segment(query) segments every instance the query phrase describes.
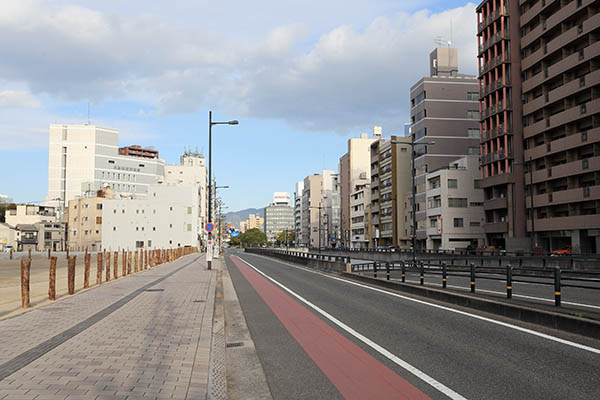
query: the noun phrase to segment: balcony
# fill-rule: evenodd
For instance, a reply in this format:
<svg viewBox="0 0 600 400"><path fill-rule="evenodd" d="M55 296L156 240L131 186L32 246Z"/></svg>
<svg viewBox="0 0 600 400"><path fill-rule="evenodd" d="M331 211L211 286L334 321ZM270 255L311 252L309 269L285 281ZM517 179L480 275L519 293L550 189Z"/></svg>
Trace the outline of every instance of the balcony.
<svg viewBox="0 0 600 400"><path fill-rule="evenodd" d="M581 118L589 115L593 115L600 112L600 99L596 99L585 103L581 104L558 113L548 118L550 119L543 119L528 126L523 128L523 134L524 138L528 138L550 129L569 123L573 122Z"/></svg>
<svg viewBox="0 0 600 400"><path fill-rule="evenodd" d="M482 22L478 23L478 35L480 35L485 29L499 18L502 16L509 16L509 11L506 4L503 4L503 9L497 9L491 13L485 18L484 18Z"/></svg>
<svg viewBox="0 0 600 400"><path fill-rule="evenodd" d="M487 40L481 44L479 46L479 56L482 56L485 51L486 51L493 46L501 41L501 40L506 39L506 40L510 39L510 34L508 29L503 30L505 31L501 31L496 33Z"/></svg>
<svg viewBox="0 0 600 400"><path fill-rule="evenodd" d="M485 200L484 203L484 210L489 210L504 209L508 208L508 205L507 198L493 198L495 199Z"/></svg>
<svg viewBox="0 0 600 400"><path fill-rule="evenodd" d="M504 55L500 55L491 59L479 68L480 77L484 75L492 69L504 63L510 63L510 55L511 54L507 53Z"/></svg>
<svg viewBox="0 0 600 400"><path fill-rule="evenodd" d="M595 214L593 215L581 215L562 217L535 219L535 228L536 232L548 231L567 230L594 229L600 229L600 214ZM527 229L531 231L531 222L527 221Z"/></svg>
<svg viewBox="0 0 600 400"><path fill-rule="evenodd" d="M546 168L533 172L533 180L534 184L546 181L565 177L585 173L592 172L600 170L600 157L590 157L592 158L582 159L558 165L548 168ZM530 183L529 174L525 174L525 179L526 185Z"/></svg>
<svg viewBox="0 0 600 400"><path fill-rule="evenodd" d="M524 48L528 46L532 43L546 31L549 31L557 25L561 23L567 18L575 13L579 7L577 7L577 1L570 1L567 5L560 8L556 13L552 15L531 31L529 32L521 38L521 48ZM587 6L595 0L584 0L582 6Z"/></svg>
<svg viewBox="0 0 600 400"><path fill-rule="evenodd" d="M582 187L538 195L534 196L534 207L540 207L563 204L567 204L600 199L600 186L593 186L589 187Z"/></svg>
<svg viewBox="0 0 600 400"><path fill-rule="evenodd" d="M508 222L496 222L492 223L484 223L483 228L485 233L508 233Z"/></svg>
<svg viewBox="0 0 600 400"><path fill-rule="evenodd" d="M600 128L596 128L588 131L580 132L558 139L549 143L545 143L525 151L524 159L528 160L529 158L536 159L571 149L591 143L600 142Z"/></svg>

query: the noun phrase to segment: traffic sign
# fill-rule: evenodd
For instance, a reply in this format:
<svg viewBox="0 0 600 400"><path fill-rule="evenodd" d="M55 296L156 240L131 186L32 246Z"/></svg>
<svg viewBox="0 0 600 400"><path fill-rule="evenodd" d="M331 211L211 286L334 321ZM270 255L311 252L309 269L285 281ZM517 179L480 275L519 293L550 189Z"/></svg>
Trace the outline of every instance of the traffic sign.
<svg viewBox="0 0 600 400"><path fill-rule="evenodd" d="M208 246L212 246L213 245L213 241L212 240L208 240L207 243Z"/></svg>
<svg viewBox="0 0 600 400"><path fill-rule="evenodd" d="M211 223L207 223L205 226L205 230L208 232L212 232L214 228L214 227Z"/></svg>
<svg viewBox="0 0 600 400"><path fill-rule="evenodd" d="M239 237L239 231L233 231L230 233L230 237Z"/></svg>

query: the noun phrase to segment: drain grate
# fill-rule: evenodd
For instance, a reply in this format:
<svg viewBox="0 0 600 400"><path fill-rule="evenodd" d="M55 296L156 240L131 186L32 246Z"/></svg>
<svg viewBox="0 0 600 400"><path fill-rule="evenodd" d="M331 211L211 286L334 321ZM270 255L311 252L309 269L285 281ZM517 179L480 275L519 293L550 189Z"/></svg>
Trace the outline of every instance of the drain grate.
<svg viewBox="0 0 600 400"><path fill-rule="evenodd" d="M144 291L148 292L157 292L164 291L164 289L148 289Z"/></svg>
<svg viewBox="0 0 600 400"><path fill-rule="evenodd" d="M194 300L191 302L196 303L202 303L206 301L204 300Z"/></svg>
<svg viewBox="0 0 600 400"><path fill-rule="evenodd" d="M241 347L245 344L242 342L234 342L230 343L227 343L226 346L228 348L237 347Z"/></svg>

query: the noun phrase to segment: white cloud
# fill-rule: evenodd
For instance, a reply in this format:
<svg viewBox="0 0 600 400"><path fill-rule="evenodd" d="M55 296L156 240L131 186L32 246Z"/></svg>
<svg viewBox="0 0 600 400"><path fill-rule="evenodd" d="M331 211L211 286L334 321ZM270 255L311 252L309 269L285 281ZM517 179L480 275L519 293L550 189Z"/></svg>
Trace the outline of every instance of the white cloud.
<svg viewBox="0 0 600 400"><path fill-rule="evenodd" d="M23 91L5 90L0 92L0 109L5 108L13 108L17 107L32 108L40 108L40 102L30 93Z"/></svg>
<svg viewBox="0 0 600 400"><path fill-rule="evenodd" d="M311 26L297 21L274 27L259 40L241 35L233 36L207 29L177 27L167 19L148 15L127 16L46 0L0 2L0 76L13 82L25 82L31 91L70 101L114 99L129 99L143 102L160 113L183 113L209 108L223 108L233 115L283 120L302 129L347 132L379 124L398 132L408 116L408 89L421 77L428 74L428 54L433 47L435 37L448 34L451 20L455 27L454 42L459 48L462 72L474 72L476 63L475 31L476 21L473 4L436 14L427 11L399 12L392 16L375 18L363 29L350 25L338 25L311 42Z"/></svg>

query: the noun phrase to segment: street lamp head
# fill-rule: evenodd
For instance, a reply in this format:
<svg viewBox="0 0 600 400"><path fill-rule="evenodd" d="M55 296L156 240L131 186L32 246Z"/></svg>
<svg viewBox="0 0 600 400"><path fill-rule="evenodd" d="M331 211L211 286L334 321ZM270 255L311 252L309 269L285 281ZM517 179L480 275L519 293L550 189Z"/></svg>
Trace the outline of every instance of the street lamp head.
<svg viewBox="0 0 600 400"><path fill-rule="evenodd" d="M227 124L232 125L238 125L239 123L239 121L237 120L230 120L232 121L228 121Z"/></svg>

